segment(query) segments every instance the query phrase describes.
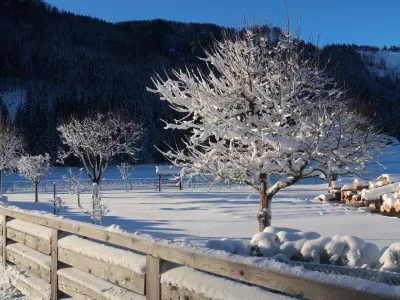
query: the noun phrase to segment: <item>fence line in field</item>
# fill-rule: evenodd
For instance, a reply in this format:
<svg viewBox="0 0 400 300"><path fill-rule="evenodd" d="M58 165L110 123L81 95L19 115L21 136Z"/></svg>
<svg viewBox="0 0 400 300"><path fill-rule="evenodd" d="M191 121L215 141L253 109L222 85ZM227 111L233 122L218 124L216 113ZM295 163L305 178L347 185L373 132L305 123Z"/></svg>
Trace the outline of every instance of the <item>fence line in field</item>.
<svg viewBox="0 0 400 300"><path fill-rule="evenodd" d="M154 177L155 178L129 178L126 182L121 179L103 179L99 185L101 191L124 190L130 191L141 190L150 190L154 191L158 190L158 179ZM239 182L222 181L215 183L202 177L189 179L185 177L182 181L183 190L209 189L214 190L225 188L242 188L247 187L247 185ZM3 181L3 192L11 194L34 192L34 187L29 181ZM69 193L70 189L65 180L43 180L39 185L39 193L52 193L54 188L54 182L56 186L57 193ZM179 183L176 179L164 177L161 179L162 183L162 191L169 191L178 190ZM92 181L86 179L81 180L82 186L81 193L90 193L92 189Z"/></svg>
<svg viewBox="0 0 400 300"><path fill-rule="evenodd" d="M205 276L216 275L227 280L236 280L237 284L244 283L243 288L250 284L271 290L308 299L360 299L369 300L391 298L377 295L372 291L366 292L358 290L356 286L346 287L288 274L278 270L271 270L257 266L234 261L230 259L183 248L176 248L135 235L110 231L103 227L76 221L55 218L10 208L0 207L2 251L2 265L14 264L25 270L27 275L19 276L10 272L11 283L18 288L26 291L40 299L58 300L67 296L77 299L97 299L110 300L117 294L122 292L131 295L130 299L156 300L179 299L208 300L212 299L180 286L182 279L175 283L164 283L161 277L167 272L181 266L198 270ZM143 262L143 273L134 272L112 259L115 246L135 251L135 259ZM71 234L82 243L91 244L90 252L83 252L67 246L62 242L64 238L71 238ZM107 253L96 254L99 244L108 247ZM89 238L89 241L81 239L77 236ZM207 288L207 280L201 284ZM26 228L36 227L33 231ZM218 277L209 277L214 280ZM229 290L229 286L223 287Z"/></svg>

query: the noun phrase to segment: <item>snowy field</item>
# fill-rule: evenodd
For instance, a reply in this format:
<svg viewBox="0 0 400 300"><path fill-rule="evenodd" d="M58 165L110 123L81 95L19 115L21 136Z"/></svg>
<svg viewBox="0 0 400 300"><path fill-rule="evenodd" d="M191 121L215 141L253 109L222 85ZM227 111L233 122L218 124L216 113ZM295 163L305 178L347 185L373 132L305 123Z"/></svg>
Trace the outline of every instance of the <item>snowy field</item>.
<svg viewBox="0 0 400 300"><path fill-rule="evenodd" d="M169 191L160 193L152 191L138 191L134 192L116 191L103 193L103 200L109 204L110 213L103 219L103 225L108 226L115 224L129 231L149 234L155 237L169 239L186 239L197 244L205 244L209 239L220 238L239 238L250 239L258 230L258 225L256 217L259 205L258 195L252 193L249 188L234 190L221 190ZM327 188L326 184L297 184L277 194L274 198L272 207L273 217L273 226L294 228L304 231L315 231L326 237L330 237L336 234L347 234L357 236L368 242L375 243L379 248L383 248L399 240L400 232L399 219L370 214L359 210L339 205L327 204L311 201L316 195L326 192ZM40 203L34 203L34 198L33 194L7 194L10 204L27 209L52 212L52 207L48 200L52 199L52 194L40 194L39 199ZM82 208L77 207L76 195L62 194L61 198L66 202L66 208L62 215L75 220L90 222L89 217L85 213L90 207L90 194L81 195Z"/></svg>

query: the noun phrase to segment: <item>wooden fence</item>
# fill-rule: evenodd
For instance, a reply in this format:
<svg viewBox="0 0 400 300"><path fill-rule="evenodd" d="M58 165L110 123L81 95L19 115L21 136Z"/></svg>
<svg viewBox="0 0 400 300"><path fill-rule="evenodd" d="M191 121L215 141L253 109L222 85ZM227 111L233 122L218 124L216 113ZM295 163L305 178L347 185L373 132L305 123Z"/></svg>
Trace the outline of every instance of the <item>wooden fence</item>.
<svg viewBox="0 0 400 300"><path fill-rule="evenodd" d="M109 286L110 291L116 290L120 294L122 289L128 293L120 299L148 299L152 300L169 299L201 300L208 299L203 295L198 295L193 292L170 285L161 283L162 266L169 262L189 267L212 274L281 292L290 295L294 295L310 299L383 299L382 297L358 291L355 289L332 285L268 270L255 266L235 262L218 257L201 255L179 248L168 247L137 236L108 231L103 227L81 222L22 212L18 210L0 207L2 242L2 265L14 264L27 271L32 280L40 280L48 285L47 292L40 289L33 289L34 284L28 284L16 276L12 283L23 291L28 291L40 299L59 299L71 297L75 299L111 299L94 288L99 279L102 286ZM112 246L114 245L139 252L145 255L145 275L135 274L123 267L115 265L111 262L103 261L96 256L88 257L83 254L62 247L62 238L69 235L74 235L90 238L90 242ZM48 230L49 238L33 233L38 225ZM15 222L26 224L32 230L22 231L14 226Z"/></svg>

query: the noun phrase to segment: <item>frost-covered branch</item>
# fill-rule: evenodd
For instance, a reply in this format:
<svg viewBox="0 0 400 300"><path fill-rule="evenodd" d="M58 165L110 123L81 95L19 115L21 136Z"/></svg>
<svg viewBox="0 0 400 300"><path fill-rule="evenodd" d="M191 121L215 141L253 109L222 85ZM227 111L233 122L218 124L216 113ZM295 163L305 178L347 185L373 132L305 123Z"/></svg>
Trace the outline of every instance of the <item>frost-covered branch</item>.
<svg viewBox="0 0 400 300"><path fill-rule="evenodd" d="M82 182L81 176L83 169L79 169L78 173L73 175L72 170L71 168L70 168L67 175L63 175L62 177L63 179L66 183L70 194L76 194L77 196L78 207L82 208L80 201L80 195L85 186L83 180Z"/></svg>
<svg viewBox="0 0 400 300"><path fill-rule="evenodd" d="M127 192L128 190L129 177L132 173L131 172L132 167L129 163L123 162L118 166L117 167L120 172L121 176L121 177L125 185L126 189Z"/></svg>
<svg viewBox="0 0 400 300"><path fill-rule="evenodd" d="M13 128L9 125L2 125L0 129L0 195L2 191L2 173L6 170L12 171L16 166L19 158L23 152L23 141L18 132Z"/></svg>
<svg viewBox="0 0 400 300"><path fill-rule="evenodd" d="M105 115L99 114L87 118L81 121L73 118L70 123L62 125L57 128L61 135L61 140L66 149L60 150L58 158L60 162L64 162L68 158L72 156L78 158L82 163L87 174L94 183L99 183L103 174L111 161L116 155L127 154L134 160L141 149L137 144L142 136L143 132L141 127L133 122L125 122L117 115L110 113Z"/></svg>
<svg viewBox="0 0 400 300"><path fill-rule="evenodd" d="M184 114L183 118L167 124L166 128L189 132L184 149L171 149L163 153L175 165L182 168L182 175L193 176L205 171L212 172L216 180L223 179L246 182L260 192L262 198L271 198L281 189L291 185L304 178L334 174L361 174L368 172L365 163L380 156L392 141L381 133L365 118L352 109L345 90L339 89L316 59L306 57L299 41L288 38L273 45L269 45L267 37L260 33L247 29L243 35L239 33L232 38L226 38L221 42L215 41L214 46L206 55L207 72L196 70L174 70L169 78L153 77L154 88L147 90L159 94L162 100L167 100L173 109ZM262 187L264 174L278 176L283 178L267 189Z"/></svg>
<svg viewBox="0 0 400 300"><path fill-rule="evenodd" d="M32 156L30 155L22 156L18 162L17 166L20 175L30 181L33 185L35 189L35 202L38 202L38 187L39 183L51 173L52 169L49 153L44 154L46 155L42 155Z"/></svg>

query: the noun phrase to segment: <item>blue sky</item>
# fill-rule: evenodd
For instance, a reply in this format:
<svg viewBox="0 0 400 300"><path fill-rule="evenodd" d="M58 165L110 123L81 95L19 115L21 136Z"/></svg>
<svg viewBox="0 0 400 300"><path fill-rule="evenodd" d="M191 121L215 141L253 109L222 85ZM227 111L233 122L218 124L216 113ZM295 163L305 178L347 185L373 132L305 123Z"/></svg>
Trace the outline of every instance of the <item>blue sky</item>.
<svg viewBox="0 0 400 300"><path fill-rule="evenodd" d="M279 0L180 0L44 0L59 8L76 13L100 18L110 22L114 22L130 20L147 20L160 18L170 20L189 22L204 22L227 26L242 25L244 16L251 22L264 22L267 18L275 25L285 23L285 0ZM386 45L400 45L400 0L287 0L288 7L291 17L291 23L295 25L301 22L301 36L308 40L311 35L315 44L319 37L319 45L330 43L346 43L365 44L381 46Z"/></svg>

